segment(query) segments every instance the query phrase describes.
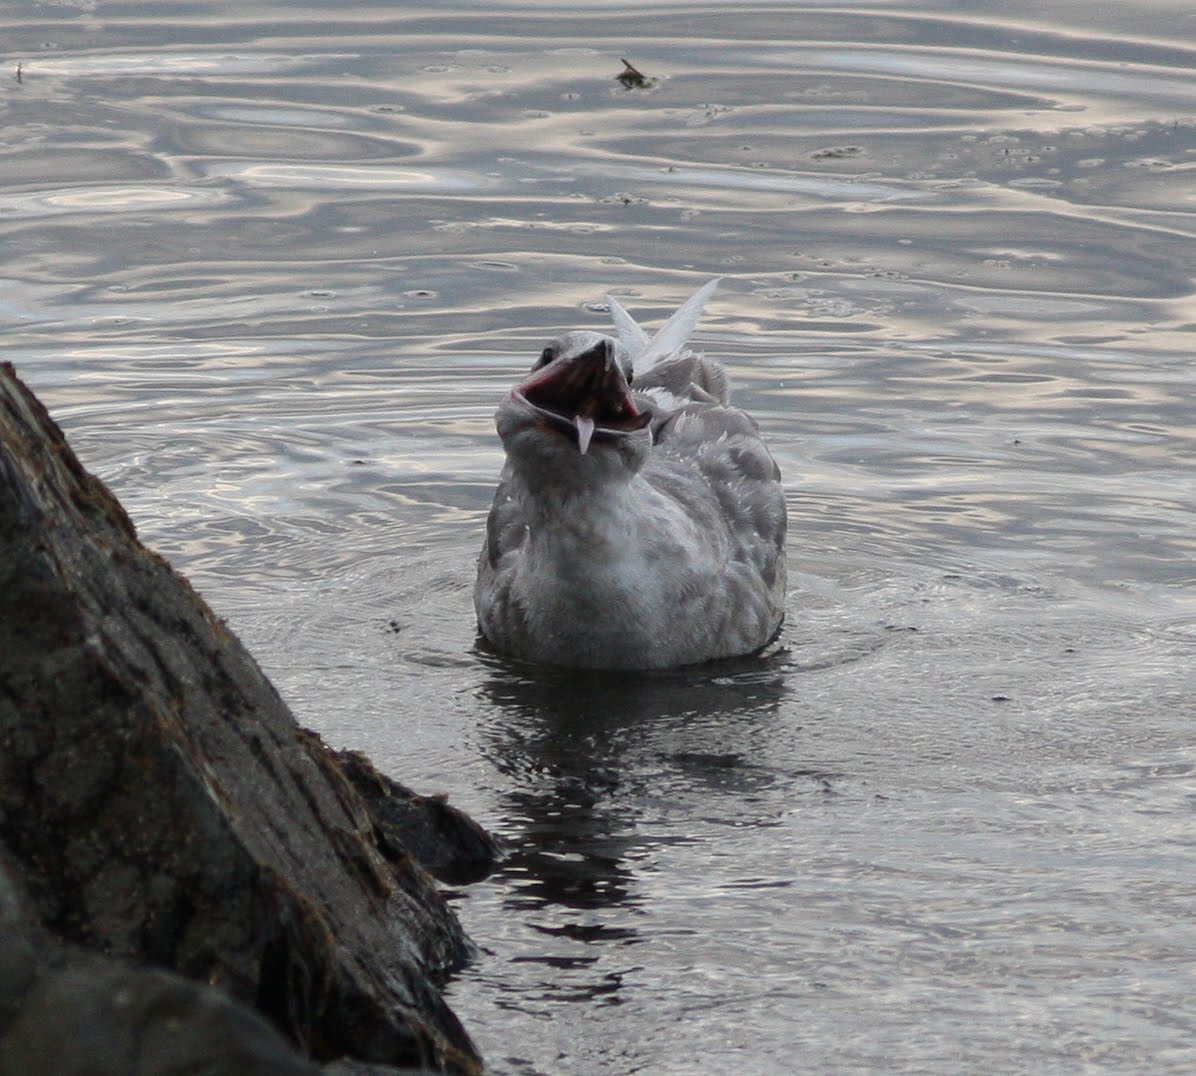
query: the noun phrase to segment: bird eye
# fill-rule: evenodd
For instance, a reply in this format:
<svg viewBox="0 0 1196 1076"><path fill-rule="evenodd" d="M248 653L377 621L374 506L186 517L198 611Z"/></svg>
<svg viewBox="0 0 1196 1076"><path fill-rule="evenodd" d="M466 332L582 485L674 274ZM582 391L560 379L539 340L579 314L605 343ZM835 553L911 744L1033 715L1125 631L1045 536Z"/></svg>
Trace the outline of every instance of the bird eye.
<svg viewBox="0 0 1196 1076"><path fill-rule="evenodd" d="M550 346L545 348L541 354L533 369L538 369L554 361L557 356L554 348Z"/></svg>

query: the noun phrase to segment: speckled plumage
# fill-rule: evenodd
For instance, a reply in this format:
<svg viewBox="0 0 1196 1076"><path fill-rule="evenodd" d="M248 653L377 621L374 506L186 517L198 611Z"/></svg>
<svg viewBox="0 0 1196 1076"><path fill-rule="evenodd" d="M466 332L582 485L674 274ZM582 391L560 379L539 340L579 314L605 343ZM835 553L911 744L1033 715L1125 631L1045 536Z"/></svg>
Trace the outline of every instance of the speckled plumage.
<svg viewBox="0 0 1196 1076"><path fill-rule="evenodd" d="M728 404L728 383L722 364L688 350L685 343L717 280L697 292L651 340L612 298L618 340L590 332L569 333L550 344L530 375L502 402L495 419L508 456L489 517L474 593L480 630L499 651L527 660L569 667L620 669L664 668L754 652L773 639L782 621L785 590L785 505L778 470L750 416Z"/></svg>

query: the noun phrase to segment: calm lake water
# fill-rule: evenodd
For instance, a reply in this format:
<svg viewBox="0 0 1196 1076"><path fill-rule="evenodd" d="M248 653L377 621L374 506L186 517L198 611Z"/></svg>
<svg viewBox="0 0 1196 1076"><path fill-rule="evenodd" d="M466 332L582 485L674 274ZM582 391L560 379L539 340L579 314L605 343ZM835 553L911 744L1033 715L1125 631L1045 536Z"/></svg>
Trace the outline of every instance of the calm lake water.
<svg viewBox="0 0 1196 1076"><path fill-rule="evenodd" d="M518 2L498 6L67 1L2 9L0 224L4 355L44 399L83 458L123 498L146 542L174 561L246 641L302 721L422 791L443 791L507 841L504 870L453 898L482 955L448 991L496 1074L1191 1071L1196 1065L1196 668L1196 374L1196 16L1189 2L988 2L789 4ZM789 617L779 647L755 662L639 678L533 673L478 652L470 596L476 552L501 457L491 418L497 400L557 330L604 326L608 290L651 325L711 275L725 276L697 342L729 363L741 402L759 417L785 475L791 514ZM641 90L619 85L622 56L653 81Z"/></svg>

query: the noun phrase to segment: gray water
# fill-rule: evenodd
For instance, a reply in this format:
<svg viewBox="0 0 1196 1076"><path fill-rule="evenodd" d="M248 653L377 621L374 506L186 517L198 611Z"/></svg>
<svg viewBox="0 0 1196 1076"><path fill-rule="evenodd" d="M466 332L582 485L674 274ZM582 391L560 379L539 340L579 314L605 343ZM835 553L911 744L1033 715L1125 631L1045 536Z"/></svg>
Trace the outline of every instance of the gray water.
<svg viewBox="0 0 1196 1076"><path fill-rule="evenodd" d="M84 461L122 497L147 543L174 561L246 641L302 721L423 791L443 791L509 843L505 869L452 899L482 953L448 992L495 1074L1190 1071L1196 1064L1196 834L1193 331L1196 326L1196 16L1169 0L788 5L523 1L500 6L65 1L0 8L0 226L4 355L49 405ZM702 348L725 359L784 470L791 519L789 618L779 645L758 661L640 678L534 673L478 651L470 601L474 557L501 456L490 419L497 399L559 329L604 326L608 290L651 325L711 275L726 278L697 335ZM655 82L633 91L615 81L624 56Z"/></svg>

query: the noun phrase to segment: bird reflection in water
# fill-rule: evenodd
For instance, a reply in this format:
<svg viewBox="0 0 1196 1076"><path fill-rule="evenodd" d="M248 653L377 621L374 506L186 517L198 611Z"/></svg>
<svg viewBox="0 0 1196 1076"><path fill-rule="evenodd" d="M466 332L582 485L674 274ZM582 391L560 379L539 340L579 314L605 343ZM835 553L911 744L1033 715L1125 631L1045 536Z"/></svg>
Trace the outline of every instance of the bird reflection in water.
<svg viewBox="0 0 1196 1076"><path fill-rule="evenodd" d="M633 943L638 939L634 918L644 900L636 878L665 845L694 840L673 825L655 821L674 807L668 800L679 788L737 795L777 779L776 773L747 761L785 692L785 651L674 671L617 674L558 669L511 661L481 650L489 674L480 686L492 718L479 731L481 752L505 778L503 811L509 855L502 871L510 887L506 905L545 936L586 945L597 942ZM590 964L599 957L569 944L538 959L554 967Z"/></svg>

